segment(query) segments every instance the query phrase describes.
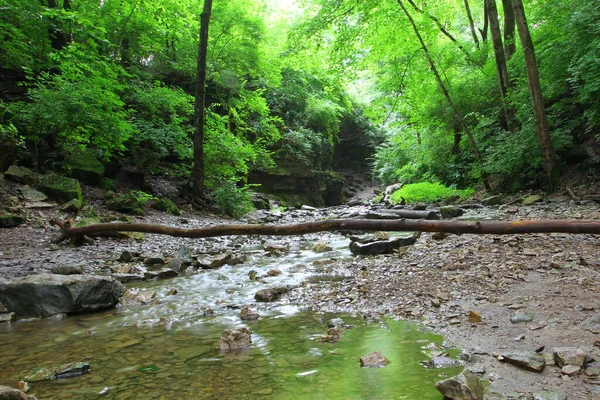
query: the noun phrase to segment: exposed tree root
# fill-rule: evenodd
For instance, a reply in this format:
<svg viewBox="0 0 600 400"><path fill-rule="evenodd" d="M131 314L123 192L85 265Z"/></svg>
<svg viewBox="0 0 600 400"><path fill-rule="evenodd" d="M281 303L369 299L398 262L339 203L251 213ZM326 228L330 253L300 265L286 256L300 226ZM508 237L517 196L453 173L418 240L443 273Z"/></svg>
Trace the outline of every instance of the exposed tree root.
<svg viewBox="0 0 600 400"><path fill-rule="evenodd" d="M157 224L135 223L104 223L72 227L69 220L63 221L55 219L50 222L60 227L62 231L61 236L52 241L57 244L69 238L76 242L80 242L87 235L93 235L111 232L136 232L168 235L178 237L199 238L236 235L299 235L318 232L331 231L401 231L442 232L458 234L511 234L534 233L551 233L600 234L600 220L532 220L510 221L439 221L398 219L394 220L331 220L285 225L222 225L191 229L166 226Z"/></svg>

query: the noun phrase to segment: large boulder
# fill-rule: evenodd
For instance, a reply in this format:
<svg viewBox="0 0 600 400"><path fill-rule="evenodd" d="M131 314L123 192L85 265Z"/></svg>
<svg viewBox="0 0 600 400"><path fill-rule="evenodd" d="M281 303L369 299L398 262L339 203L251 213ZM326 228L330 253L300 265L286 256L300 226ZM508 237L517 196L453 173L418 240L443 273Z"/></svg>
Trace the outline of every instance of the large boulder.
<svg viewBox="0 0 600 400"><path fill-rule="evenodd" d="M15 165L11 165L4 173L5 177L8 179L18 183L29 184L29 185L37 183L39 179L39 175L28 168Z"/></svg>
<svg viewBox="0 0 600 400"><path fill-rule="evenodd" d="M16 142L12 137L8 136L0 135L0 172L4 172L14 161L16 153Z"/></svg>
<svg viewBox="0 0 600 400"><path fill-rule="evenodd" d="M64 165L68 168L72 177L86 184L92 185L96 185L100 183L104 175L105 171L104 165L100 162L94 153L88 149L89 150L74 152L67 156L64 161Z"/></svg>
<svg viewBox="0 0 600 400"><path fill-rule="evenodd" d="M435 386L446 398L454 400L483 400L483 387L478 377L468 369L465 369L462 373L454 377L444 380L436 382Z"/></svg>
<svg viewBox="0 0 600 400"><path fill-rule="evenodd" d="M75 313L90 312L115 306L125 291L125 287L118 281L108 276L40 274L17 278L10 280L0 280L0 300L9 311L15 312L17 318L32 317L47 317L62 313Z"/></svg>
<svg viewBox="0 0 600 400"><path fill-rule="evenodd" d="M111 199L107 200L106 205L108 209L115 211L134 214L137 215L143 215L143 204L141 200L132 193L127 193L118 195Z"/></svg>
<svg viewBox="0 0 600 400"><path fill-rule="evenodd" d="M0 400L34 400L38 399L34 396L28 395L23 392L22 391L5 386L0 385Z"/></svg>
<svg viewBox="0 0 600 400"><path fill-rule="evenodd" d="M0 228L10 228L18 226L25 222L25 217L22 216L9 213L5 213L7 214L0 214Z"/></svg>
<svg viewBox="0 0 600 400"><path fill-rule="evenodd" d="M49 174L41 177L36 187L39 190L51 198L60 203L66 203L73 199L83 200L80 183L74 179L55 174Z"/></svg>
<svg viewBox="0 0 600 400"><path fill-rule="evenodd" d="M420 233L414 233L406 237L395 237L387 239L373 240L355 240L351 242L349 246L352 253L356 255L365 255L388 254L392 253L400 248L400 247L407 246L414 244L420 236Z"/></svg>

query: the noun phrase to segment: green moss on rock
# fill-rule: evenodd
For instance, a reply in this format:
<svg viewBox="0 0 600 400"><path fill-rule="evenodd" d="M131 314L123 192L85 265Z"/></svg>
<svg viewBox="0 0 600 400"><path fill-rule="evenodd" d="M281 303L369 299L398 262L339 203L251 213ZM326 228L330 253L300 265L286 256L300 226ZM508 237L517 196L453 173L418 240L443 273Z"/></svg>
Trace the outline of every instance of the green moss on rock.
<svg viewBox="0 0 600 400"><path fill-rule="evenodd" d="M6 228L15 227L25 222L25 217L22 216L9 213L5 213L7 214L0 214L0 228Z"/></svg>
<svg viewBox="0 0 600 400"><path fill-rule="evenodd" d="M66 203L73 199L78 199L81 203L83 200L80 183L74 179L55 174L49 174L41 177L38 184L36 185L37 189L58 202Z"/></svg>
<svg viewBox="0 0 600 400"><path fill-rule="evenodd" d="M108 209L115 211L133 214L136 215L143 215L143 204L141 200L136 196L132 193L128 193L124 194L120 194L111 199L108 200L106 204Z"/></svg>
<svg viewBox="0 0 600 400"><path fill-rule="evenodd" d="M66 157L64 161L64 165L70 172L71 176L86 184L95 185L100 183L105 172L104 166L98 159L94 153L90 150L85 150L83 151L75 152Z"/></svg>
<svg viewBox="0 0 600 400"><path fill-rule="evenodd" d="M21 167L16 165L12 165L4 172L6 178L18 183L33 185L37 183L41 177L36 173L25 167Z"/></svg>
<svg viewBox="0 0 600 400"><path fill-rule="evenodd" d="M117 185L115 180L109 178L103 177L99 185L100 188L104 190L109 191L115 192L117 189Z"/></svg>
<svg viewBox="0 0 600 400"><path fill-rule="evenodd" d="M78 213L81 208L83 204L81 203L83 202L78 199L73 199L61 206L61 211L66 212L71 212Z"/></svg>
<svg viewBox="0 0 600 400"><path fill-rule="evenodd" d="M153 203L152 207L157 210L162 211L178 216L181 214L179 209L178 208L171 200L167 199L159 199L159 200Z"/></svg>

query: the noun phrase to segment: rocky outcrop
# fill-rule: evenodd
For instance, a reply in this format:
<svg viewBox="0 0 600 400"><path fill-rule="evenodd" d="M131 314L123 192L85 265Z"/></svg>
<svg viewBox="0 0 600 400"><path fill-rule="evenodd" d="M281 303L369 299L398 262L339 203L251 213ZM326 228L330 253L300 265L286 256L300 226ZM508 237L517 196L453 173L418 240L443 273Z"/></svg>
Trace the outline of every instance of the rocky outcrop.
<svg viewBox="0 0 600 400"><path fill-rule="evenodd" d="M106 203L107 208L111 210L126 213L130 213L136 215L143 215L143 205L141 201L132 193L124 193L126 194L121 194L109 199Z"/></svg>
<svg viewBox="0 0 600 400"><path fill-rule="evenodd" d="M36 187L39 190L54 200L61 203L66 203L73 199L77 199L81 202L83 199L80 183L74 179L55 174L49 174L41 177Z"/></svg>
<svg viewBox="0 0 600 400"><path fill-rule="evenodd" d="M483 400L483 387L478 377L468 369L465 369L462 373L454 377L444 380L436 382L435 386L442 395L446 398L454 400Z"/></svg>
<svg viewBox="0 0 600 400"><path fill-rule="evenodd" d="M0 300L9 311L15 312L17 318L32 317L47 317L62 313L77 313L90 312L115 306L125 291L125 287L118 281L110 277L86 275L64 275L43 274L39 275L32 275L11 280L0 280Z"/></svg>
<svg viewBox="0 0 600 400"><path fill-rule="evenodd" d="M104 165L100 162L94 153L88 149L89 150L75 152L67 156L64 161L64 165L66 165L72 177L86 184L92 185L96 185L100 183L104 175L105 171Z"/></svg>
<svg viewBox="0 0 600 400"><path fill-rule="evenodd" d="M39 179L39 175L27 168L14 165L11 165L4 173L6 178L15 182L25 184L31 185L36 183Z"/></svg>
<svg viewBox="0 0 600 400"><path fill-rule="evenodd" d="M260 290L256 292L255 296L255 300L261 302L272 302L277 300L284 294L288 292L292 289L292 286L274 286L269 288Z"/></svg>

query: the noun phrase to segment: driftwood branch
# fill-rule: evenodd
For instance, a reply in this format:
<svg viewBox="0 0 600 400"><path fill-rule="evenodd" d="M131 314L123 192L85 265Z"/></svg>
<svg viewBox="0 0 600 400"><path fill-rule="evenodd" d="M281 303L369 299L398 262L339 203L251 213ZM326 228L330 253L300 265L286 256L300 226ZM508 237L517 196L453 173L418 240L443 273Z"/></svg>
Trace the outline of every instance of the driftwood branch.
<svg viewBox="0 0 600 400"><path fill-rule="evenodd" d="M51 223L60 227L63 234L52 242L59 243L69 238L79 240L86 235L95 235L110 232L136 232L168 235L176 237L201 238L222 236L243 235L273 235L277 236L296 235L328 231L401 231L442 232L458 234L503 234L548 233L600 234L600 220L532 220L510 221L440 221L396 219L394 220L331 220L285 225L222 225L191 229L166 226L157 224L135 223L105 223L73 227L69 224L59 220L52 220Z"/></svg>

